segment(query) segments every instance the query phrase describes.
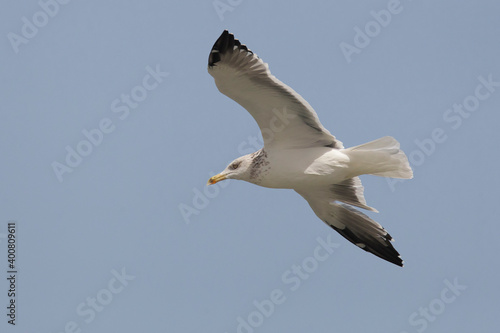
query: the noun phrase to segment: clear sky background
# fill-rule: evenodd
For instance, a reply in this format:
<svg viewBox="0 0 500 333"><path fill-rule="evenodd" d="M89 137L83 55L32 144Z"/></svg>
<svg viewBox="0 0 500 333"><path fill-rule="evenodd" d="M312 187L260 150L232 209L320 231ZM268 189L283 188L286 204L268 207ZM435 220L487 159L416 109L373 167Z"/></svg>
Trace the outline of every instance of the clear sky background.
<svg viewBox="0 0 500 333"><path fill-rule="evenodd" d="M214 1L70 1L30 1L4 3L0 12L0 109L0 331L5 332L299 332L496 332L499 326L498 193L500 78L500 3L496 1L314 1L220 0ZM355 247L318 219L302 198L291 190L273 190L231 180L206 188L206 180L234 158L260 148L259 129L249 114L233 101L219 93L206 69L210 47L226 28L268 63L274 75L295 89L315 108L323 125L349 147L387 135L397 138L414 167L415 179L398 183L374 176L362 176L367 202L381 213L368 213L390 232L406 264L401 269ZM17 220L16 328L8 323L7 222Z"/></svg>

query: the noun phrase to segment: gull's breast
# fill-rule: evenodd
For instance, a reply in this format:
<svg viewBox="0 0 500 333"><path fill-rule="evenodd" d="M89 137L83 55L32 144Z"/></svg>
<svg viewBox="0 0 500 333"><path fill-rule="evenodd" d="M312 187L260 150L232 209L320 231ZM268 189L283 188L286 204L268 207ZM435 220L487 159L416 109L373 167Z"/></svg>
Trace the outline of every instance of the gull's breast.
<svg viewBox="0 0 500 333"><path fill-rule="evenodd" d="M273 151L262 151L261 155L254 159L253 169L251 171L251 182L264 187L277 188L286 188L293 189L339 183L348 178L349 157L340 150L324 147L317 148L288 149Z"/></svg>

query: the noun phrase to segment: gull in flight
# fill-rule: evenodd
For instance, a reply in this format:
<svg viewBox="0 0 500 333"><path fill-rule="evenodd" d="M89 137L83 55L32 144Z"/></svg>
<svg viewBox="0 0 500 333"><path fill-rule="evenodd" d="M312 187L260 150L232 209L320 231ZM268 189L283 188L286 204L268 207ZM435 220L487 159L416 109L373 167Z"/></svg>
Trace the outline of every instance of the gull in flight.
<svg viewBox="0 0 500 333"><path fill-rule="evenodd" d="M264 141L264 147L256 152L235 159L220 173L210 178L207 184L213 184L226 179L234 179L243 180L263 187L293 189L305 199L318 217L348 240L362 249L399 266L403 266L403 261L391 243L392 238L382 226L354 207L376 212L374 208L367 205L363 193L363 187L358 176L365 174L387 177L409 179L413 177L412 170L403 151L399 149L399 142L388 136L355 147L347 148L326 129L322 126L314 109L297 93L270 73L269 66L230 33L226 29L215 43L209 55L208 70L220 92L232 99L243 107L253 116L261 131Z"/></svg>

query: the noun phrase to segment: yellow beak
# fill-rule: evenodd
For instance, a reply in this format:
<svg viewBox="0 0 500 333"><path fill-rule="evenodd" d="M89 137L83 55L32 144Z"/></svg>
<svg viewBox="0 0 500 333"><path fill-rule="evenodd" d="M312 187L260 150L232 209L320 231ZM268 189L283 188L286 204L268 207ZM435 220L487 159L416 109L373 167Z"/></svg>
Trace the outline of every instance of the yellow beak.
<svg viewBox="0 0 500 333"><path fill-rule="evenodd" d="M212 185L218 182L226 179L226 175L220 174L218 174L212 177L208 180L207 185Z"/></svg>

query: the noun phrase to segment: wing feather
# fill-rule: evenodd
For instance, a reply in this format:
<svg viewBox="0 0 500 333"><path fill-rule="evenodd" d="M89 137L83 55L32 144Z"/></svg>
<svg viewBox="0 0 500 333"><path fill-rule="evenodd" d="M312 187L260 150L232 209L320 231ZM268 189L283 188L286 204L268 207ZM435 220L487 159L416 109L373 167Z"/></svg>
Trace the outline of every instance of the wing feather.
<svg viewBox="0 0 500 333"><path fill-rule="evenodd" d="M216 85L220 92L229 97L245 108L254 118L261 130L265 147L294 148L300 148L318 146L325 146L335 148L343 148L342 142L338 140L327 130L322 126L314 109L299 94L272 75L267 64L225 30L215 43L209 55L208 71L214 77Z"/></svg>
<svg viewBox="0 0 500 333"><path fill-rule="evenodd" d="M303 190L296 190L300 195L306 199L313 210L318 217L344 237L351 242L362 249L399 266L403 266L403 262L400 256L391 243L392 239L391 235L378 223L366 215L351 206L355 206L369 210L376 211L374 208L367 206L363 194L363 188L359 179L357 177L347 180L342 183L326 188Z"/></svg>

